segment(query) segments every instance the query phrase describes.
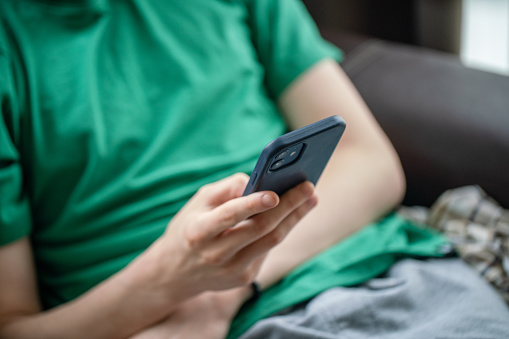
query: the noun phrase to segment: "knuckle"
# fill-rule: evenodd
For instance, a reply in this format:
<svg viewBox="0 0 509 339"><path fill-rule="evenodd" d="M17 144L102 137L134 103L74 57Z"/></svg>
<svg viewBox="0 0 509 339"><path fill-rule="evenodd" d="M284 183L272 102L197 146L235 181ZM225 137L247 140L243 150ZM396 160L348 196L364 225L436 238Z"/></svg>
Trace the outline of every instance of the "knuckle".
<svg viewBox="0 0 509 339"><path fill-rule="evenodd" d="M282 242L286 234L285 232L280 229L282 228L277 228L268 235L267 238L269 245L273 246L277 245Z"/></svg>
<svg viewBox="0 0 509 339"><path fill-rule="evenodd" d="M200 247L203 241L203 239L202 235L197 232L188 232L186 236L186 241L188 248L195 249Z"/></svg>
<svg viewBox="0 0 509 339"><path fill-rule="evenodd" d="M258 235L267 233L267 232L270 228L270 224L261 220L254 221L253 219L253 221L249 226L254 235Z"/></svg>
<svg viewBox="0 0 509 339"><path fill-rule="evenodd" d="M292 202L296 204L300 203L308 198L313 194L314 188L311 183L305 182L299 185L290 191L289 197L291 201Z"/></svg>
<svg viewBox="0 0 509 339"><path fill-rule="evenodd" d="M232 211L224 211L224 210L220 212L219 217L219 222L223 225L234 225L236 220L236 216L234 212Z"/></svg>
<svg viewBox="0 0 509 339"><path fill-rule="evenodd" d="M289 194L287 198L288 202L289 205L294 207L298 205L302 202L303 198L303 196L298 190L294 190Z"/></svg>
<svg viewBox="0 0 509 339"><path fill-rule="evenodd" d="M211 184L207 184L202 186L198 189L197 194L198 195L203 195L207 193L211 188Z"/></svg>
<svg viewBox="0 0 509 339"><path fill-rule="evenodd" d="M224 262L224 257L222 253L220 252L209 252L211 253L206 253L202 254L202 260L207 264L211 266L221 266Z"/></svg>
<svg viewBox="0 0 509 339"><path fill-rule="evenodd" d="M254 197L249 197L247 200L247 207L249 211L257 211L259 208L259 202L258 200L253 198Z"/></svg>
<svg viewBox="0 0 509 339"><path fill-rule="evenodd" d="M232 176L232 177L237 184L241 185L245 184L249 177L244 173L237 173Z"/></svg>
<svg viewBox="0 0 509 339"><path fill-rule="evenodd" d="M291 220L295 222L296 222L301 219L306 215L309 210L309 208L305 205L303 206L301 206L295 210L294 215L294 220Z"/></svg>
<svg viewBox="0 0 509 339"><path fill-rule="evenodd" d="M292 228L307 214L308 210L305 206L301 206L294 211L287 217L286 221L289 225L288 228Z"/></svg>
<svg viewBox="0 0 509 339"><path fill-rule="evenodd" d="M207 239L207 235L205 232L206 228L198 227L196 225L204 225L206 222L206 220L202 220L202 218L197 218L195 222L187 226L184 231L184 237L187 244L190 248L195 249L201 247Z"/></svg>

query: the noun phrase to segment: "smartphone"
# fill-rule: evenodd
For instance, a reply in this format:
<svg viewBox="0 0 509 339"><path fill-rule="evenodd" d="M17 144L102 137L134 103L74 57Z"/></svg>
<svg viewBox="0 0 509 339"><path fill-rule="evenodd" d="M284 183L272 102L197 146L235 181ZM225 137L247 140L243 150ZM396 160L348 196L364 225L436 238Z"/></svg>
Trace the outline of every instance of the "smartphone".
<svg viewBox="0 0 509 339"><path fill-rule="evenodd" d="M293 187L305 181L309 181L316 185L318 180L338 143L346 127L344 120L340 116L334 115L283 135L270 142L263 150L251 175L244 193L246 195L259 191L273 191L280 196Z"/></svg>

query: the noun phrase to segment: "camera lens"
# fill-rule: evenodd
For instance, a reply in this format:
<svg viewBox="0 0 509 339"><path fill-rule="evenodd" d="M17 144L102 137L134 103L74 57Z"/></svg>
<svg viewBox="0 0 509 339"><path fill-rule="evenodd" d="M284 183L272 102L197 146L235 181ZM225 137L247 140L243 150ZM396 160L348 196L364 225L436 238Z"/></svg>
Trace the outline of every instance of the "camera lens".
<svg viewBox="0 0 509 339"><path fill-rule="evenodd" d="M283 166L285 162L284 160L280 160L278 161L277 161L271 166L271 170L275 170Z"/></svg>
<svg viewBox="0 0 509 339"><path fill-rule="evenodd" d="M290 150L286 150L280 153L280 154L276 156L275 160L280 160L284 158L288 155L289 151Z"/></svg>

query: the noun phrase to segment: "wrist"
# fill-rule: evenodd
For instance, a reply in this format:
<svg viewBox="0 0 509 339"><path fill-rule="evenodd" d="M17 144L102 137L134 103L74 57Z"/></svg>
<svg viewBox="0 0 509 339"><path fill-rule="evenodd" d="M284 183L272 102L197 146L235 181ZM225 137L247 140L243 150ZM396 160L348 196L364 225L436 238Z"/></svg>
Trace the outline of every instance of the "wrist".
<svg viewBox="0 0 509 339"><path fill-rule="evenodd" d="M228 300L227 301L233 305L235 305L238 310L241 306L252 297L253 293L253 291L250 285L246 285L240 287L225 291L219 293L224 293L224 297Z"/></svg>
<svg viewBox="0 0 509 339"><path fill-rule="evenodd" d="M243 286L223 291L213 291L204 293L205 295L209 295L216 299L215 300L214 305L223 305L222 309L225 313L223 314L230 320L232 320L245 302L250 299L253 293L250 285Z"/></svg>
<svg viewBox="0 0 509 339"><path fill-rule="evenodd" d="M120 273L120 277L126 289L137 295L144 300L144 304L152 308L155 313L159 313L158 310L167 316L170 313L183 302L193 297L195 294L190 293L178 284L178 279L171 278L179 275L171 274L171 269L165 264L161 254L163 252L158 250L158 239L154 244L136 258Z"/></svg>

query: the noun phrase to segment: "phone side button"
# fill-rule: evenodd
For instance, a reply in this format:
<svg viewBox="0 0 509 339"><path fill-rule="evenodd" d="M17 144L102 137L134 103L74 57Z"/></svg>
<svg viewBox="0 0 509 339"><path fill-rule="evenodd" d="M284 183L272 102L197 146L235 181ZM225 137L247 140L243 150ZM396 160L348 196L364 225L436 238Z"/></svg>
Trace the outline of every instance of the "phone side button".
<svg viewBox="0 0 509 339"><path fill-rule="evenodd" d="M252 175L251 185L255 185L254 184L257 178L257 172L253 172Z"/></svg>

